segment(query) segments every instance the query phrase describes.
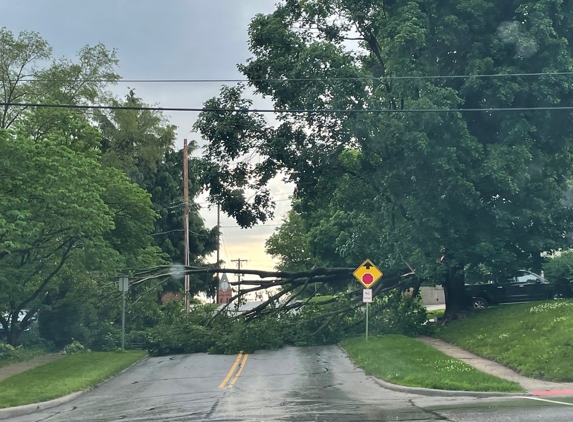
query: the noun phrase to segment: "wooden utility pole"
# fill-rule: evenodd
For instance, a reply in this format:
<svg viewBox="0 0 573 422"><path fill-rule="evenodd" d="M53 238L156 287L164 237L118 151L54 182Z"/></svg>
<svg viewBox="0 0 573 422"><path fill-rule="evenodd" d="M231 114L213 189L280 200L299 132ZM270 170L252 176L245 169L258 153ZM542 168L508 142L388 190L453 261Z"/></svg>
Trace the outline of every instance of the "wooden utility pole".
<svg viewBox="0 0 573 422"><path fill-rule="evenodd" d="M183 172L184 194L184 228L185 236L184 255L185 267L189 266L189 201L188 178L188 146L187 139L184 139L183 158ZM189 295L190 291L189 275L185 274L185 283L184 287L185 293L185 305L186 313L190 313L190 299Z"/></svg>
<svg viewBox="0 0 573 422"><path fill-rule="evenodd" d="M217 268L219 268L220 262L220 211L220 204L217 204L217 243L216 260L216 264ZM216 293L216 303L219 303L219 288L218 286ZM217 275L217 279L219 275L219 273L218 272Z"/></svg>
<svg viewBox="0 0 573 422"><path fill-rule="evenodd" d="M245 263L249 261L247 260L243 260L239 258L240 259L235 260L231 260L231 262L237 262L239 272L240 271L241 269L241 263ZM241 284L240 286L241 280L241 274L239 273L238 276L238 292L240 295L241 288Z"/></svg>

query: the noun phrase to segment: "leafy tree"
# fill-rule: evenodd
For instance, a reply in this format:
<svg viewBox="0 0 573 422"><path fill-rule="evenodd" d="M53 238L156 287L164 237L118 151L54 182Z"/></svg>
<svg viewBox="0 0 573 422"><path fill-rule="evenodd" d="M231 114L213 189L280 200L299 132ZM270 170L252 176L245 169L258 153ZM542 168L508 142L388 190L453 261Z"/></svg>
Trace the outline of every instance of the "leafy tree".
<svg viewBox="0 0 573 422"><path fill-rule="evenodd" d="M312 267L312 257L309 244L308 233L305 227L305 222L301 215L291 210L283 221L283 223L267 240L265 244L265 252L280 260L277 266L277 271L292 271L290 272L302 271Z"/></svg>
<svg viewBox="0 0 573 422"><path fill-rule="evenodd" d="M184 237L183 166L183 155L182 150L178 151L169 150L154 173L147 173L142 185L152 196L153 206L159 216L155 223L154 239L156 244L168 255L171 263L184 264L184 249L185 241ZM199 212L199 207L191 202L189 209L189 261L191 266L206 266L205 257L217 249L217 227L211 229L205 228L205 223ZM211 275L196 275L190 277L190 295L195 295L200 292L205 292L209 295L215 295L216 281ZM193 158L189 158L189 198L195 198L200 192L200 185L198 179L200 160ZM172 279L163 285L164 291L183 291L183 279ZM188 146L190 154L196 147L193 143Z"/></svg>
<svg viewBox="0 0 573 422"><path fill-rule="evenodd" d="M17 37L3 26L0 30L0 86L2 94L2 101L7 104L2 106L2 114L0 120L0 128L8 128L19 118L23 110L19 108L13 108L7 105L8 103L25 102L29 97L30 93L24 80L34 76L36 71L35 63L47 60L51 57L52 51L47 42L40 37L38 33L23 31Z"/></svg>
<svg viewBox="0 0 573 422"><path fill-rule="evenodd" d="M102 164L122 170L136 183L150 194L153 206L158 215L155 225L154 242L169 258L169 263L184 264L183 196L183 151L173 151L173 145L176 135L176 127L170 124L161 112L132 109L116 109L109 112L95 111L95 118L103 135L102 148ZM196 205L190 203L189 226L189 249L191 265L203 265L205 257L216 249L217 233L216 228L211 230L207 229ZM194 295L202 291L214 294L216 281L211 277L195 276L191 278L190 294ZM190 198L195 198L200 192L200 186L196 176L201 165L200 159L189 158L189 188ZM147 106L142 99L136 96L134 91L130 90L124 101L113 101L114 105L134 108ZM162 285L165 291L181 291L183 280L172 279ZM188 148L191 155L196 148L195 144L191 143Z"/></svg>
<svg viewBox="0 0 573 422"><path fill-rule="evenodd" d="M543 268L545 277L555 285L556 293L565 297L573 297L573 250L568 250L550 257L544 265Z"/></svg>
<svg viewBox="0 0 573 422"><path fill-rule="evenodd" d="M16 344L20 335L31 323L31 319L44 303L50 288L58 279L58 275L79 251L91 251L89 259L101 268L104 262L109 270L119 268L127 262L120 254L136 255L150 243L151 239L147 234L152 231L155 216L147 193L129 182L119 170L102 168L96 157L79 154L65 145L67 141L55 135L48 136L37 142L30 138L6 131L0 131L0 309L9 313L0 315L0 322L9 343ZM19 311L27 311L22 321L18 321Z"/></svg>
<svg viewBox="0 0 573 422"><path fill-rule="evenodd" d="M92 103L107 100L110 96L106 86L120 79L114 70L118 63L115 51L108 51L103 44L83 47L78 53L76 62L64 57L56 59L52 56L52 48L38 33L25 31L16 36L6 28L0 28L0 91L2 102L0 117L0 128L19 128L28 136L38 139L51 130L72 130L61 123L71 115L67 109L41 108L32 108L8 105L12 103L32 103L72 105ZM85 115L85 111L76 111L77 114Z"/></svg>
<svg viewBox="0 0 573 422"><path fill-rule="evenodd" d="M449 313L465 306L464 279L465 271L498 274L526 267L539 270L542 263L541 253L569 245L573 211L562 202L573 163L571 113L557 110L526 110L532 107L572 106L573 94L567 75L484 77L478 75L540 73L569 70L573 64L569 40L573 29L573 5L558 2L525 0L504 4L490 0L411 1L403 0L382 3L372 0L285 0L270 15L256 15L249 29L251 60L239 66L257 92L272 99L277 109L310 110L304 113L280 113L278 127L270 127L259 114L242 112L252 103L242 98L243 87L223 88L220 97L208 100L195 128L210 142L207 154L213 169L206 179L212 195L222 196L229 206L225 210L246 227L263 220L273 208L265 193L265 183L282 170L296 186L296 195L305 211L312 212L332 205L339 210L343 201L329 199L337 192L349 192L337 186L342 177L357 184L350 203L343 205L344 214L331 213L350 223L346 239L339 236L335 252L348 259L369 256L385 268L394 268L407 259L417 263L418 275L443 281ZM254 189L260 199L250 204L245 201L247 188ZM478 112L459 112L459 108L493 110ZM257 164L247 159L255 154L261 158ZM517 111L494 111L498 108L513 108ZM232 203L227 200L234 194L240 197Z"/></svg>
<svg viewBox="0 0 573 422"><path fill-rule="evenodd" d="M157 168L173 145L176 135L176 126L169 124L160 112L148 110L126 109L115 109L108 112L99 110L94 111L94 116L103 135L102 146L102 160L105 165L123 170L135 182L141 184L146 173L155 173ZM140 98L136 96L134 90L130 90L124 101L112 100L112 105L119 107L129 107L134 108L147 106Z"/></svg>

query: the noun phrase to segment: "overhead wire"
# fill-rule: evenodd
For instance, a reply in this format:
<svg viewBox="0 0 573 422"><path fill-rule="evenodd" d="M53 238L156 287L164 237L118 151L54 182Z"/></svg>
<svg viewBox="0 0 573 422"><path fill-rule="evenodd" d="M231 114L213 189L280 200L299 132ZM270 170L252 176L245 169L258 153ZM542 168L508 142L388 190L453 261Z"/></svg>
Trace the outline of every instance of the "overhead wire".
<svg viewBox="0 0 573 422"><path fill-rule="evenodd" d="M176 107L122 106L100 105L47 104L37 103L10 103L0 102L0 107L5 107L9 106L18 107L56 108L79 109L135 110L142 111L201 112L230 113L252 113L301 114L307 114L311 113L322 114L357 114L380 113L415 114L426 113L443 113L508 112L543 111L569 111L573 110L573 106L552 106L530 107L503 107L481 108L439 108L417 109L249 109L243 108L239 109L231 108L198 108Z"/></svg>
<svg viewBox="0 0 573 422"><path fill-rule="evenodd" d="M507 77L528 77L551 76L569 76L573 75L573 71L555 71L553 72L511 73L479 74L447 75L391 75L378 77L372 76L339 77L317 78L256 78L252 79L240 78L204 79L168 79L164 78L152 79L81 79L82 82L134 83L238 83L261 82L270 82L274 83L281 82L285 83L292 82L316 82L356 80L420 80L453 79L488 78ZM62 79L22 78L21 82L76 82L78 79Z"/></svg>

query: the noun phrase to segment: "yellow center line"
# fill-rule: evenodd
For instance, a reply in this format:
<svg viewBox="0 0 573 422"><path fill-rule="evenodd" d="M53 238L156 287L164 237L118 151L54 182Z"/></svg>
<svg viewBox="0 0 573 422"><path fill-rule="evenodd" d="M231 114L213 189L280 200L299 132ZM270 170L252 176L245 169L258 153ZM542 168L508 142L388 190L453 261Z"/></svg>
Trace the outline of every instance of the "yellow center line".
<svg viewBox="0 0 573 422"><path fill-rule="evenodd" d="M239 353L233 365L225 378L218 388L224 388L226 384L229 380L235 371L239 362L240 361L242 356L242 352L240 353Z"/></svg>
<svg viewBox="0 0 573 422"><path fill-rule="evenodd" d="M249 356L248 354L245 354L241 363L240 367L231 383L230 383L228 387L231 388L233 388L238 379L242 372L245 366L247 360Z"/></svg>

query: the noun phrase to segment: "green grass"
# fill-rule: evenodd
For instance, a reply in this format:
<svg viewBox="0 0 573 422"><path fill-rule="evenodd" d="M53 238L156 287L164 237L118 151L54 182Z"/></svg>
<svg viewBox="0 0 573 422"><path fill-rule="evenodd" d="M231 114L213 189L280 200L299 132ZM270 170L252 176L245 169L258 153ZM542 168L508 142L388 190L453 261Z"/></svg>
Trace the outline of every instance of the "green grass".
<svg viewBox="0 0 573 422"><path fill-rule="evenodd" d="M436 336L446 341L515 369L526 376L553 381L573 381L573 300L550 301L497 306L478 312L463 320L454 322L438 330Z"/></svg>
<svg viewBox="0 0 573 422"><path fill-rule="evenodd" d="M122 352L91 352L74 354L54 362L43 365L0 381L0 408L23 405L45 401L64 396L68 394L86 389L114 375L146 355L146 352L133 350Z"/></svg>
<svg viewBox="0 0 573 422"><path fill-rule="evenodd" d="M332 299L335 297L332 295L325 295L321 296L316 296L312 298L311 298L310 302L313 303L318 303L323 301L327 301Z"/></svg>
<svg viewBox="0 0 573 422"><path fill-rule="evenodd" d="M524 392L523 388L519 384L484 373L425 344L415 339L399 335L371 336L367 342L364 338L353 338L342 341L342 345L354 362L361 367L368 374L392 383L406 386L448 390L500 392Z"/></svg>
<svg viewBox="0 0 573 422"><path fill-rule="evenodd" d="M428 319L437 318L442 318L445 312L445 309L437 309L439 310L427 311L427 315Z"/></svg>

